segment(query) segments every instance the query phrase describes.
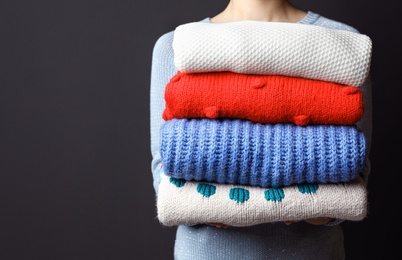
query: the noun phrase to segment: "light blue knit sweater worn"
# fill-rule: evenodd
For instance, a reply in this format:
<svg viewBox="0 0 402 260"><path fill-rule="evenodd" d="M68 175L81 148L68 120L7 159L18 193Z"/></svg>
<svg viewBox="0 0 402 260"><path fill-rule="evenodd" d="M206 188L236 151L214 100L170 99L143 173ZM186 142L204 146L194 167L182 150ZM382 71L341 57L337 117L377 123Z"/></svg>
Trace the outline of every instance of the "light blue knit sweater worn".
<svg viewBox="0 0 402 260"><path fill-rule="evenodd" d="M282 223L265 224L244 228L234 228L220 229L206 225L184 226L178 226L174 247L174 260L217 260L250 259L256 260L269 259L308 259L333 260L344 259L344 253L343 234L341 225L329 226L315 226L302 221L291 225L286 225ZM160 149L161 126L166 122L162 119L162 114L165 107L164 90L167 83L177 72L174 62L172 43L174 32L172 31L164 34L157 40L153 49L150 92L150 128L153 182L156 196L160 180L159 174L162 164ZM360 88L363 92L365 108L364 116L356 125L363 131L366 138L366 162L362 175L367 183L370 170L370 164L368 157L370 148L372 127L371 122L372 111L371 82L369 77L366 82ZM329 19L313 12L309 12L299 23L357 32L354 28L343 23ZM206 18L200 22L210 22L210 18ZM172 259L173 257L167 255L165 259Z"/></svg>
<svg viewBox="0 0 402 260"><path fill-rule="evenodd" d="M161 128L161 153L165 174L172 177L189 180L248 185L266 187L278 187L306 183L328 183L347 182L355 179L363 169L365 160L365 135L354 126L334 125L316 125L300 126L292 124L266 124L254 123L248 120L230 119L217 120L213 119L174 119L166 122Z"/></svg>

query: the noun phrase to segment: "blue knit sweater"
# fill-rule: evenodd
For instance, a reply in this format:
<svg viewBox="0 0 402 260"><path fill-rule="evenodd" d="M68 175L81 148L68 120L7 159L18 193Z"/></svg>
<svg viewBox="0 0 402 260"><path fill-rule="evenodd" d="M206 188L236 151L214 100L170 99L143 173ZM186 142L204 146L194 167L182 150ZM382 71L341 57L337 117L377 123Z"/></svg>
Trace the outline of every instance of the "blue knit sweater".
<svg viewBox="0 0 402 260"><path fill-rule="evenodd" d="M175 119L167 121L162 127L161 134L161 152L165 175L189 180L248 185L266 187L278 187L304 183L328 183L347 182L355 179L363 169L366 152L365 139L363 133L354 126L318 125L300 126L292 124L259 124L247 120L229 119L218 120L208 119Z"/></svg>

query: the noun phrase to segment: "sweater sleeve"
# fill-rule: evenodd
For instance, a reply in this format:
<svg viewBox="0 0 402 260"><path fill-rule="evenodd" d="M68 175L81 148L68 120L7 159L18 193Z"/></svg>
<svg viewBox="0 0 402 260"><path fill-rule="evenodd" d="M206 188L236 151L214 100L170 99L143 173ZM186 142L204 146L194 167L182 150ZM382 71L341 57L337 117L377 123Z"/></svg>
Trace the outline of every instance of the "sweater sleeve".
<svg viewBox="0 0 402 260"><path fill-rule="evenodd" d="M151 146L152 162L151 169L153 176L153 185L156 193L158 192L158 188L160 181L160 177L159 172L162 166L162 162L160 154L160 128L164 122L162 115L165 106L164 95L164 90L166 85L170 79L177 71L177 70L174 64L172 43L173 39L173 32L168 32L158 38L154 46L152 56L150 87L150 130Z"/></svg>
<svg viewBox="0 0 402 260"><path fill-rule="evenodd" d="M371 170L369 157L370 153L372 134L372 86L371 75L369 75L360 89L361 89L363 93L364 107L364 113L362 119L356 124L363 132L365 136L366 140L366 160L364 169L361 175L367 186L369 174Z"/></svg>

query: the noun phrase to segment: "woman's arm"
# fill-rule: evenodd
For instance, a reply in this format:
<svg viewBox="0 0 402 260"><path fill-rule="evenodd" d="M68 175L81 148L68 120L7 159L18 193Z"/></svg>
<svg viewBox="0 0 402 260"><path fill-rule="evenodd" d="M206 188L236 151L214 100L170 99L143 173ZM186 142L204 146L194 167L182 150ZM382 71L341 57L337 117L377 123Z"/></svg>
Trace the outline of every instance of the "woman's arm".
<svg viewBox="0 0 402 260"><path fill-rule="evenodd" d="M160 129L164 121L162 118L162 114L165 107L164 94L164 90L166 85L170 79L177 71L177 70L174 64L172 43L173 37L173 32L168 32L160 37L156 42L153 49L152 59L150 87L150 133L151 143L152 165L151 167L153 176L153 183L155 191L157 194L160 181L159 171L162 166L162 162L160 154Z"/></svg>

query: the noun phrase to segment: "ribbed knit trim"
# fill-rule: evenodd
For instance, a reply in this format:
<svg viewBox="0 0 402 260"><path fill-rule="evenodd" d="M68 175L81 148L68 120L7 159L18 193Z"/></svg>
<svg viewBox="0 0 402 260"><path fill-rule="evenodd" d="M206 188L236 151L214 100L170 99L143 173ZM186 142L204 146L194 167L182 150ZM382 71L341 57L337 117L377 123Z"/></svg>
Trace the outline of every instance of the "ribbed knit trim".
<svg viewBox="0 0 402 260"><path fill-rule="evenodd" d="M252 75L227 72L197 73L184 73L178 72L166 86L164 95L166 103L166 107L162 117L166 120L177 118L233 118L249 120L260 123L294 123L298 125L317 124L353 125L363 117L363 95L359 88L323 81L276 75Z"/></svg>
<svg viewBox="0 0 402 260"><path fill-rule="evenodd" d="M320 16L320 15L315 13L311 11L308 11L306 16L301 20L297 23L304 24L312 24L317 21L317 20Z"/></svg>
<svg viewBox="0 0 402 260"><path fill-rule="evenodd" d="M317 125L304 127L291 124L265 124L253 123L247 120L187 119L174 119L166 122L161 129L161 155L166 175L187 180L204 181L223 183L241 184L266 187L279 187L293 184L310 183L346 182L355 179L363 169L365 158L365 135L354 126Z"/></svg>
<svg viewBox="0 0 402 260"><path fill-rule="evenodd" d="M307 11L307 15L301 20L296 23L305 24L313 24L320 16L320 15L315 13L311 11ZM208 22L212 23L211 19L212 18L208 17L203 19L199 22Z"/></svg>

